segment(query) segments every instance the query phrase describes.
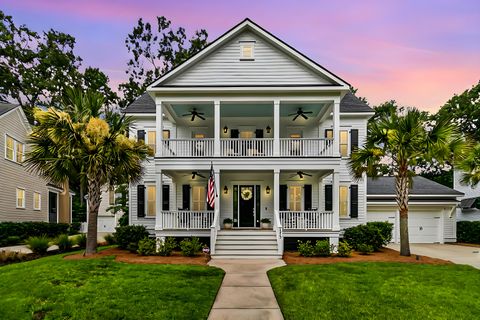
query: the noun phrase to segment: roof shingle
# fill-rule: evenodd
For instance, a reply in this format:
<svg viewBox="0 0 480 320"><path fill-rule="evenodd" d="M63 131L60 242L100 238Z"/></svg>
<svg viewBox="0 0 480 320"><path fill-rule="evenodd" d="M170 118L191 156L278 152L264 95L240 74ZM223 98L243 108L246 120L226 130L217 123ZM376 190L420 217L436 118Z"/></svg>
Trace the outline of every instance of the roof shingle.
<svg viewBox="0 0 480 320"><path fill-rule="evenodd" d="M18 107L18 105L8 103L4 102L0 102L0 116Z"/></svg>
<svg viewBox="0 0 480 320"><path fill-rule="evenodd" d="M415 176L413 179L413 185L409 193L414 196L423 195L427 196L432 195L441 195L453 197L465 195L463 193L440 184L436 182L420 176ZM367 180L367 196L382 196L391 195L392 197L396 195L395 186L395 177L378 177L374 179L370 177Z"/></svg>

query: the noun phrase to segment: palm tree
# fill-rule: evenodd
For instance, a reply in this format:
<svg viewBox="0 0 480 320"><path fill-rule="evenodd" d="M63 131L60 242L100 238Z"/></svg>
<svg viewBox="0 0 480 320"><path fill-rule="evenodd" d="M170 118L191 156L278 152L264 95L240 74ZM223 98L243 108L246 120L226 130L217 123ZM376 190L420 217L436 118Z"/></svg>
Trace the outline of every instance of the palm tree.
<svg viewBox="0 0 480 320"><path fill-rule="evenodd" d="M472 149L470 153L466 156L464 160L459 163L458 168L463 171L461 179L462 183L473 187L477 186L480 182L480 143L477 143Z"/></svg>
<svg viewBox="0 0 480 320"><path fill-rule="evenodd" d="M435 122L430 122L428 114L413 108L398 112L385 112L373 121L369 122L367 130L367 137L365 145L352 153L349 165L352 173L357 179L365 175L373 177L379 176L384 170L386 166L389 170L389 174L395 176L396 200L400 215L400 255L405 256L410 256L410 249L408 231L409 191L412 185L412 177L415 176L420 163L424 161L430 162L435 161L441 165L453 162L453 155L458 156L463 145L463 140L457 132L456 128L447 118L439 119Z"/></svg>
<svg viewBox="0 0 480 320"><path fill-rule="evenodd" d="M73 175L80 175L86 181L88 198L88 222L86 256L95 253L97 245L97 222L98 210L101 199L101 188L107 184L112 185L126 181L134 181L140 178L142 173L142 162L150 152L148 146L130 139L125 135L132 120L122 115L110 112L103 114L101 110L104 103L103 97L100 93L89 91L83 92L79 89L68 89L66 93L61 110L53 108L47 110L35 109L34 118L37 124L30 135L31 150L27 153L26 162L29 169L37 172L54 182L60 183L66 181Z"/></svg>

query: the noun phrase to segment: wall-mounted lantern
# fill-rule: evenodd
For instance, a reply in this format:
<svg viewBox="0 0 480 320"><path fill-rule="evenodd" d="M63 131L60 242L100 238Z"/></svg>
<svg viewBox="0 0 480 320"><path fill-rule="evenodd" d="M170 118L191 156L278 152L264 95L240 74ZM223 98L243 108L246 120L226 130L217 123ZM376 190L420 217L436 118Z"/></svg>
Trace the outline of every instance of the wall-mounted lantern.
<svg viewBox="0 0 480 320"><path fill-rule="evenodd" d="M266 189L266 193L267 195L270 194L271 190L269 186L267 186Z"/></svg>
<svg viewBox="0 0 480 320"><path fill-rule="evenodd" d="M227 134L226 133L228 132L228 128L226 125L223 129L223 133Z"/></svg>
<svg viewBox="0 0 480 320"><path fill-rule="evenodd" d="M266 133L268 133L268 135L271 131L271 129L269 125L267 125L266 129Z"/></svg>
<svg viewBox="0 0 480 320"><path fill-rule="evenodd" d="M225 185L223 189L224 194L228 194L228 187Z"/></svg>

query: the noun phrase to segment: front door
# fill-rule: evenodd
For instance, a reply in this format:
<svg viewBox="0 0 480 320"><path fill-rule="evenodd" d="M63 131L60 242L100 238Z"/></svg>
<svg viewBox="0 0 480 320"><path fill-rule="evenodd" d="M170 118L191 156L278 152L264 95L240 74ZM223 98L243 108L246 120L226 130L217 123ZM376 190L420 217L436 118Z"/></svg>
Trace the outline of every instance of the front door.
<svg viewBox="0 0 480 320"><path fill-rule="evenodd" d="M58 194L54 192L49 192L48 200L48 208L49 222L52 223L57 223L57 212L58 214L57 200Z"/></svg>
<svg viewBox="0 0 480 320"><path fill-rule="evenodd" d="M239 196L239 227L255 227L255 189L253 185L241 185L240 188L238 198Z"/></svg>

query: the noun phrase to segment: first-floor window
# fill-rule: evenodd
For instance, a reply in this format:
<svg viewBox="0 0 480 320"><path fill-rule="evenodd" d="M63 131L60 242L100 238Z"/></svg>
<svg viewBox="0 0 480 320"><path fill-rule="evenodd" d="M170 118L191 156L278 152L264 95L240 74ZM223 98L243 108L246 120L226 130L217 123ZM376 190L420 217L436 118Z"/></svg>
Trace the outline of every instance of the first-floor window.
<svg viewBox="0 0 480 320"><path fill-rule="evenodd" d="M349 190L348 186L340 186L339 189L339 201L340 209L339 216L342 217L348 217L348 207L349 199L348 201L349 195Z"/></svg>
<svg viewBox="0 0 480 320"><path fill-rule="evenodd" d="M154 185L149 185L146 187L147 191L147 216L155 216L156 212L156 186Z"/></svg>
<svg viewBox="0 0 480 320"><path fill-rule="evenodd" d="M291 211L300 211L302 210L301 206L302 198L301 192L302 188L301 186L290 186L289 188L290 192L289 199L289 206Z"/></svg>
<svg viewBox="0 0 480 320"><path fill-rule="evenodd" d="M16 207L19 208L25 208L25 190L20 188L17 188L16 191Z"/></svg>
<svg viewBox="0 0 480 320"><path fill-rule="evenodd" d="M195 211L201 211L205 210L206 200L206 194L205 187L203 186L193 186L192 191L192 210Z"/></svg>
<svg viewBox="0 0 480 320"><path fill-rule="evenodd" d="M33 205L34 210L41 210L41 193L37 192L34 192Z"/></svg>
<svg viewBox="0 0 480 320"><path fill-rule="evenodd" d="M152 149L154 154L156 153L156 131L151 130L153 131L147 131L147 145Z"/></svg>

